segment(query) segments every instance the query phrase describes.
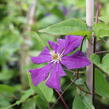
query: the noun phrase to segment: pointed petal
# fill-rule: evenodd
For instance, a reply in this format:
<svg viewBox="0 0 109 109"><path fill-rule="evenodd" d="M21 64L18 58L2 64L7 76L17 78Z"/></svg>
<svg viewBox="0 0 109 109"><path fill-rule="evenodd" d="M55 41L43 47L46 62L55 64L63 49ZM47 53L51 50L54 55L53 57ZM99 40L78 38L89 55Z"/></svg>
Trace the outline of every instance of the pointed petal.
<svg viewBox="0 0 109 109"><path fill-rule="evenodd" d="M49 41L48 42L48 43L52 49L56 52L57 50L57 44L55 42Z"/></svg>
<svg viewBox="0 0 109 109"><path fill-rule="evenodd" d="M66 36L65 50L64 55L65 55L71 52L80 46L83 38L82 36L77 36L70 35Z"/></svg>
<svg viewBox="0 0 109 109"><path fill-rule="evenodd" d="M57 51L59 53L60 53L64 50L65 46L65 39L58 39L57 46L58 44Z"/></svg>
<svg viewBox="0 0 109 109"><path fill-rule="evenodd" d="M29 71L31 74L32 81L35 86L36 86L41 82L45 80L47 78L50 71L52 65L50 64L47 65L41 68L36 69L32 69Z"/></svg>
<svg viewBox="0 0 109 109"><path fill-rule="evenodd" d="M77 51L77 52L70 56L64 56L62 59L61 63L69 69L73 69L82 68L91 64L88 58L85 56L84 55L81 51Z"/></svg>
<svg viewBox="0 0 109 109"><path fill-rule="evenodd" d="M50 88L54 88L56 90L61 91L60 78L57 74L56 72L51 72L50 78L47 80L46 85Z"/></svg>
<svg viewBox="0 0 109 109"><path fill-rule="evenodd" d="M39 56L35 57L32 57L31 59L33 63L39 64L47 62L49 62L51 59L50 51L49 51L48 47L45 47L43 51L41 52Z"/></svg>
<svg viewBox="0 0 109 109"><path fill-rule="evenodd" d="M61 91L61 87L60 82L61 76L64 76L65 75L65 71L64 73L62 69L59 68L62 67L58 64L56 64L52 70L50 74L50 76L47 81L46 84L48 87L53 88L56 90Z"/></svg>
<svg viewBox="0 0 109 109"><path fill-rule="evenodd" d="M58 72L58 75L61 77L66 75L66 74L62 68L61 64L59 63L57 63L55 69L56 72Z"/></svg>

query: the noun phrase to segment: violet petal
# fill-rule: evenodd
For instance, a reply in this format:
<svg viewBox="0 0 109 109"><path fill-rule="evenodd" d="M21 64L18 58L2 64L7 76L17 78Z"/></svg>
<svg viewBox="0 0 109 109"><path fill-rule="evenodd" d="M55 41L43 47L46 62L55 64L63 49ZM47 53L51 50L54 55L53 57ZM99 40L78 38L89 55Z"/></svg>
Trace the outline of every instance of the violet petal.
<svg viewBox="0 0 109 109"><path fill-rule="evenodd" d="M66 36L66 40L65 38L66 41L65 46L65 50L64 55L65 55L71 52L80 46L83 38L82 36L77 36L70 35Z"/></svg>
<svg viewBox="0 0 109 109"><path fill-rule="evenodd" d="M41 68L36 69L32 69L29 71L31 74L32 81L35 86L36 86L41 82L45 80L48 76L49 73L52 66L52 64L49 64Z"/></svg>
<svg viewBox="0 0 109 109"><path fill-rule="evenodd" d="M66 74L62 68L61 64L59 63L57 63L55 67L55 71L59 73L57 74L61 77L66 75Z"/></svg>
<svg viewBox="0 0 109 109"><path fill-rule="evenodd" d="M65 46L65 39L58 39L57 46L58 44L57 51L59 53L60 53L64 50Z"/></svg>
<svg viewBox="0 0 109 109"><path fill-rule="evenodd" d="M48 87L53 88L56 90L61 91L61 87L60 82L61 76L63 76L63 75L62 71L60 74L61 69L58 68L60 68L59 65L60 64L56 65L55 65L50 74L50 76L47 81L46 84Z"/></svg>
<svg viewBox="0 0 109 109"><path fill-rule="evenodd" d="M82 68L91 64L91 63L87 57L85 56L84 55L81 51L77 51L77 52L70 56L64 56L62 59L61 63L69 69L73 69Z"/></svg>
<svg viewBox="0 0 109 109"><path fill-rule="evenodd" d="M49 41L48 42L48 43L52 49L56 52L57 50L57 44L55 42Z"/></svg>
<svg viewBox="0 0 109 109"><path fill-rule="evenodd" d="M51 57L50 52L48 48L49 47L45 47L43 51L39 54L40 55L36 57L32 57L31 59L33 63L39 64L51 61Z"/></svg>

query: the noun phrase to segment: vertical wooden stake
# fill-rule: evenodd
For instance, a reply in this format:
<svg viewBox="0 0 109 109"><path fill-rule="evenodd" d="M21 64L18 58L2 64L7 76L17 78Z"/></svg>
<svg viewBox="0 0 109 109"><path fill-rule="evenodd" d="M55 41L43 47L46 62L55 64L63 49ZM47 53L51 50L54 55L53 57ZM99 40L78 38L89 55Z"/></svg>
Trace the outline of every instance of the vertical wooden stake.
<svg viewBox="0 0 109 109"><path fill-rule="evenodd" d="M28 66L30 62L29 51L31 45L31 41L30 37L26 34L24 34L31 31L31 27L33 23L35 13L36 5L37 0L32 0L32 2L27 14L27 22L25 27L24 27L22 36L24 41L22 45L21 44L20 57L20 69L21 83L23 88L25 89L27 87L27 83L26 72L27 72L26 69L27 65Z"/></svg>
<svg viewBox="0 0 109 109"><path fill-rule="evenodd" d="M86 22L90 32L91 30L92 32L92 28L94 19L94 0L86 0ZM94 80L94 76L93 71L94 71L93 67L94 67L92 63L91 65L87 67L87 72L86 76L87 80L86 80L89 90L90 88L90 92L92 95L91 96L93 101L93 97L94 93L93 95L94 89L93 85L94 87L94 82L93 84ZM86 44L87 48L87 53L88 59L93 52L94 54L94 36L93 38L94 34L93 33L91 37L90 35L90 40L87 41L87 46Z"/></svg>
<svg viewBox="0 0 109 109"><path fill-rule="evenodd" d="M86 0L86 22L88 27L92 29L93 24L94 20L94 0Z"/></svg>

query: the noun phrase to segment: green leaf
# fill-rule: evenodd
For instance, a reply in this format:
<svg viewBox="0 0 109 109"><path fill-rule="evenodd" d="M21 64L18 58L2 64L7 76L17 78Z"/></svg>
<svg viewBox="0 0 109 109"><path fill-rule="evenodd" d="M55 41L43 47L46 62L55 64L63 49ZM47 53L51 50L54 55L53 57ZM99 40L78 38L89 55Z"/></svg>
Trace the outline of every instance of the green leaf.
<svg viewBox="0 0 109 109"><path fill-rule="evenodd" d="M96 93L97 93L102 96L107 97L109 97L109 84L106 80L104 76L101 72L97 71L95 73L96 78L95 76L96 80L95 83L96 89ZM109 54L105 55L102 60L102 62L100 62L100 57L95 54L94 53L91 57L92 62L101 69L108 74L109 74L109 65L108 67L109 63Z"/></svg>
<svg viewBox="0 0 109 109"><path fill-rule="evenodd" d="M13 76L13 72L9 72L9 69L8 72L4 73L0 73L0 79L1 81L5 81L11 79Z"/></svg>
<svg viewBox="0 0 109 109"><path fill-rule="evenodd" d="M96 79L95 84L95 89L96 93L100 95L101 96L108 98L109 98L109 84L106 79L103 73L97 70L96 69L95 76Z"/></svg>
<svg viewBox="0 0 109 109"><path fill-rule="evenodd" d="M91 57L90 57L92 62L101 69L108 74L109 74L109 65L108 67L109 63L109 54L106 54L103 58L101 63L100 61L100 57L98 55L94 54L92 54Z"/></svg>
<svg viewBox="0 0 109 109"><path fill-rule="evenodd" d="M57 16L53 15L49 15L51 16L47 16L43 18L36 23L36 25L33 25L39 29L44 28L52 24L59 22L61 19Z"/></svg>
<svg viewBox="0 0 109 109"><path fill-rule="evenodd" d="M53 90L52 89L47 87L43 81L42 83L41 83L36 87L34 87L34 89L36 92L43 100L48 102L52 101L53 95Z"/></svg>
<svg viewBox="0 0 109 109"><path fill-rule="evenodd" d="M69 20L65 20L61 22L50 26L46 28L39 31L39 32L43 32L55 35L67 35L65 34L69 35L67 34L80 35L85 35L91 33L87 30L87 26L82 20L78 19L67 19Z"/></svg>
<svg viewBox="0 0 109 109"><path fill-rule="evenodd" d="M0 84L0 93L3 92L14 93L16 90L13 85L13 88L12 86Z"/></svg>
<svg viewBox="0 0 109 109"><path fill-rule="evenodd" d="M51 13L52 13L58 17L59 18L64 19L64 17L65 17L63 12L58 8L60 7L54 7L53 9L52 7Z"/></svg>
<svg viewBox="0 0 109 109"><path fill-rule="evenodd" d="M33 32L29 32L30 35L31 33L31 36L35 38L41 45L43 48L45 45L45 43L41 38L38 33L31 31Z"/></svg>
<svg viewBox="0 0 109 109"><path fill-rule="evenodd" d="M30 96L34 94L34 93L33 89L28 89L30 90L25 91L20 100L16 101L16 105L17 103L18 105L23 102L30 97Z"/></svg>
<svg viewBox="0 0 109 109"><path fill-rule="evenodd" d="M6 106L10 105L10 101L7 97L3 96L0 96L0 109L7 109L3 107L8 107ZM11 109L13 108L8 108Z"/></svg>
<svg viewBox="0 0 109 109"><path fill-rule="evenodd" d="M22 108L23 109L36 109L36 97L38 96L35 96L25 101L25 103L23 103Z"/></svg>
<svg viewBox="0 0 109 109"><path fill-rule="evenodd" d="M108 23L109 21L109 16L102 16L98 18L100 19L100 20L105 22Z"/></svg>
<svg viewBox="0 0 109 109"><path fill-rule="evenodd" d="M109 75L109 54L107 54L103 57L102 62L102 66L105 72L107 72Z"/></svg>
<svg viewBox="0 0 109 109"><path fill-rule="evenodd" d="M90 57L92 62L97 65L98 64L100 63L100 59L98 55L94 54L92 54L91 57Z"/></svg>
<svg viewBox="0 0 109 109"><path fill-rule="evenodd" d="M95 34L98 38L100 37L101 38L105 37L109 37L109 25L107 25L103 23L98 23L100 24L95 24L93 29Z"/></svg>
<svg viewBox="0 0 109 109"><path fill-rule="evenodd" d="M27 72L27 75L30 88L34 89L34 85L32 83L31 77L29 72Z"/></svg>
<svg viewBox="0 0 109 109"><path fill-rule="evenodd" d="M87 109L84 104L82 100L81 96L75 96L73 104L72 109Z"/></svg>
<svg viewBox="0 0 109 109"><path fill-rule="evenodd" d="M86 108L87 109L95 109L92 103L92 97L88 95L84 95L86 96L83 96L83 102Z"/></svg>
<svg viewBox="0 0 109 109"><path fill-rule="evenodd" d="M48 103L40 98L40 96L37 96L36 103L38 108L41 109L48 109L49 107L49 103Z"/></svg>
<svg viewBox="0 0 109 109"><path fill-rule="evenodd" d="M75 82L76 85L84 85L84 81L85 82L81 77L79 80L78 78Z"/></svg>

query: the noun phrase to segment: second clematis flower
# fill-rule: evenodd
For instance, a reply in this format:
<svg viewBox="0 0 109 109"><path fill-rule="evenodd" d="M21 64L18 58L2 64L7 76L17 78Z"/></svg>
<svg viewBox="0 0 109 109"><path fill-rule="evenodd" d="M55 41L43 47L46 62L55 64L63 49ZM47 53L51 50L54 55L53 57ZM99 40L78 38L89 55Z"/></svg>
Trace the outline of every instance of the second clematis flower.
<svg viewBox="0 0 109 109"><path fill-rule="evenodd" d="M48 41L49 44L52 49L52 51L49 50L48 47L45 47L43 51L36 57L32 57L31 59L33 63L37 64L48 63L48 64L41 68L33 69L30 70L32 81L35 86L36 86L40 83L45 80L48 87L53 88L58 91L61 91L61 87L60 82L61 77L65 76L66 74L63 69L62 66L62 65L66 67L68 69L75 69L82 68L90 64L90 62L88 58L80 51L79 50L72 54L73 55L67 55L70 53L74 51L79 47L80 47L81 43L83 39L83 37L81 36L77 36L69 35L64 37L66 38L64 39L58 39L57 42Z"/></svg>

